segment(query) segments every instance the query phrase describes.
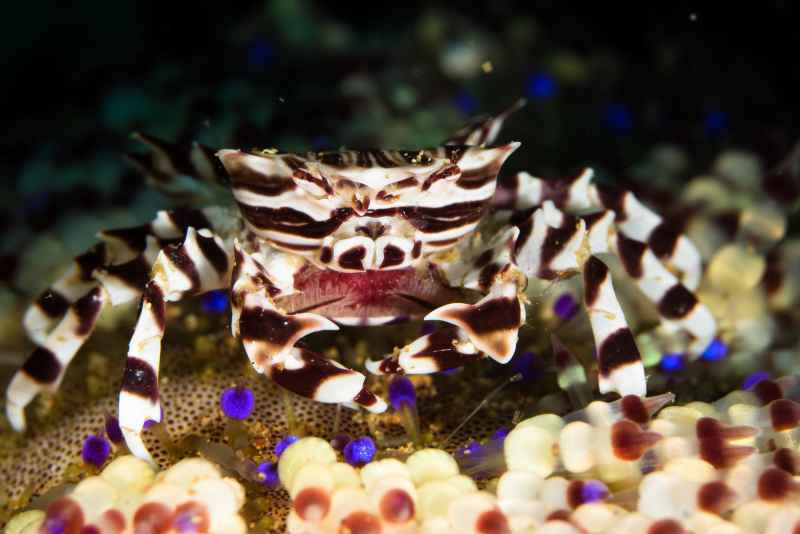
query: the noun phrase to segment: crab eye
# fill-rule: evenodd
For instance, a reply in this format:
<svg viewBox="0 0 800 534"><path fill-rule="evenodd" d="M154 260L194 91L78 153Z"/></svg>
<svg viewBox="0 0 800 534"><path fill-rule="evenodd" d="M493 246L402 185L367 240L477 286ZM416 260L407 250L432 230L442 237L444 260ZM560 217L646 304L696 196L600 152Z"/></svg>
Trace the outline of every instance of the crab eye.
<svg viewBox="0 0 800 534"><path fill-rule="evenodd" d="M323 177L318 177L307 171L302 169L297 169L293 172L292 176L297 186L313 196L320 198L333 194L333 190L327 180Z"/></svg>

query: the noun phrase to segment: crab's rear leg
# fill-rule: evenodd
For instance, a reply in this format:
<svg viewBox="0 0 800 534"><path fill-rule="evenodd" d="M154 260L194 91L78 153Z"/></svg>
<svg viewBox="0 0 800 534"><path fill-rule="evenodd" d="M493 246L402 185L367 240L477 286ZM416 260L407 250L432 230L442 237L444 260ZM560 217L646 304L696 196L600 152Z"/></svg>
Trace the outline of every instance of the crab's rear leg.
<svg viewBox="0 0 800 534"><path fill-rule="evenodd" d="M515 245L517 263L524 274L547 280L553 280L575 272L582 272L584 285L584 304L590 320L595 341L599 372L599 388L601 392L616 391L623 395L632 394L643 396L646 392L646 381L641 357L614 291L612 281L606 265L593 254L607 249L608 229L612 218L610 213L583 219L562 213L549 201L519 224L520 235Z"/></svg>
<svg viewBox="0 0 800 534"><path fill-rule="evenodd" d="M598 209L609 210L615 214L617 227L630 237L647 244L658 258L679 272L681 282L690 290L697 289L702 273L702 259L698 250L688 237L684 235L681 222L663 218L647 207L630 191L592 183L594 173L591 168L585 168L574 177L556 180L543 180L523 171L511 176L498 186L494 201L495 207L501 209L526 210L541 206L547 201L553 202L557 208L572 213Z"/></svg>
<svg viewBox="0 0 800 534"><path fill-rule="evenodd" d="M69 306L97 285L98 279L110 291L113 305L139 298L147 278L147 274L159 250L165 245L182 239L189 225L198 228L211 227L208 219L202 211L193 209L178 209L170 211L160 211L152 221L139 226L101 231L98 235L102 241L75 258L67 271L50 286L29 306L23 317L23 325L30 339L38 344L43 343L49 332L63 317Z"/></svg>
<svg viewBox="0 0 800 534"><path fill-rule="evenodd" d="M182 243L168 245L158 255L153 266L151 277L145 286L139 316L130 342L119 400L119 422L126 443L131 451L139 457L154 462L141 439L141 431L146 420L161 421L161 415L158 385L158 373L162 342L165 326L167 301L178 301L184 297L226 287L230 278L231 259L223 240L207 229L197 230L190 226Z"/></svg>
<svg viewBox="0 0 800 534"><path fill-rule="evenodd" d="M236 244L234 255L235 268L232 283L232 329L234 334L241 337L245 350L255 369L266 375L285 389L320 402L342 404L352 407L359 405L374 413L385 411L386 404L366 388L364 375L309 350L295 345L302 337L317 331L338 329L335 323L320 315L312 313L288 314L277 307L272 299L292 291L292 277L284 275L292 269L288 257L279 253L267 258L258 253L249 253Z"/></svg>
<svg viewBox="0 0 800 534"><path fill-rule="evenodd" d="M6 393L6 411L14 429L21 432L25 427L24 409L41 390L55 391L60 383L68 365L81 346L91 335L104 304L118 305L140 298L152 264L161 246L183 236L189 224L209 225L207 218L200 210L161 211L150 223L135 227L102 231L99 236L103 241L75 258L70 268L29 307L23 318L23 324L30 338L37 346L21 369L14 375ZM98 302L97 314L89 313L93 302Z"/></svg>
<svg viewBox="0 0 800 534"><path fill-rule="evenodd" d="M91 334L102 309L108 301L108 292L96 282L84 295L76 299L74 303L68 306L62 318L51 332L44 337L26 361L23 366L14 376L7 390L6 414L13 428L20 431L26 427L24 409L41 390L53 391L58 388L67 366L83 343Z"/></svg>

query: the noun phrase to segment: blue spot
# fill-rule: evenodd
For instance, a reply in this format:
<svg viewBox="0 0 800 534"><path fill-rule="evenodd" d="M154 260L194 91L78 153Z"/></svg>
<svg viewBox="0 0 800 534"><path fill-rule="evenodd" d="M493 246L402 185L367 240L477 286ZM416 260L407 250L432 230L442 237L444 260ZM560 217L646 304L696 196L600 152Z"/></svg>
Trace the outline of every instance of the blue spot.
<svg viewBox="0 0 800 534"><path fill-rule="evenodd" d="M667 372L677 372L681 370L685 367L685 362L683 354L679 353L667 353L662 356L660 363L661 369Z"/></svg>
<svg viewBox="0 0 800 534"><path fill-rule="evenodd" d="M705 125L706 133L710 136L716 136L728 131L729 117L727 113L722 111L716 111L712 111L708 113L705 119Z"/></svg>
<svg viewBox="0 0 800 534"><path fill-rule="evenodd" d="M526 94L530 99L542 101L547 100L555 96L558 90L558 86L554 77L549 74L544 72L531 74L527 79L526 84Z"/></svg>
<svg viewBox="0 0 800 534"><path fill-rule="evenodd" d="M209 313L220 314L225 312L228 307L228 300L227 291L223 290L214 290L203 295L202 300L202 305L204 312Z"/></svg>
<svg viewBox="0 0 800 534"><path fill-rule="evenodd" d="M473 441L470 443L460 448L456 451L455 455L457 459L472 458L477 456L483 452L483 448L481 444L477 441Z"/></svg>
<svg viewBox="0 0 800 534"><path fill-rule="evenodd" d="M343 453L347 462L354 466L359 467L371 462L375 455L376 451L376 446L374 441L369 437L362 437L353 440L344 447Z"/></svg>
<svg viewBox="0 0 800 534"><path fill-rule="evenodd" d="M263 485L272 488L277 487L279 483L279 479L277 465L272 462L263 462L257 466L256 471L258 475L257 481Z"/></svg>
<svg viewBox="0 0 800 534"><path fill-rule="evenodd" d="M472 116L477 108L477 101L471 93L466 90L462 90L453 98L453 103L464 116Z"/></svg>
<svg viewBox="0 0 800 534"><path fill-rule="evenodd" d="M627 105L620 103L612 103L607 106L603 113L603 123L607 128L616 134L623 135L630 133L633 129L633 125L631 113Z"/></svg>
<svg viewBox="0 0 800 534"><path fill-rule="evenodd" d="M434 333L437 329L437 322L433 321L423 321L420 330L420 334L423 336L428 335Z"/></svg>
<svg viewBox="0 0 800 534"><path fill-rule="evenodd" d="M159 421L148 419L144 421L143 427L144 429L148 429L159 423ZM160 421L164 421L164 414L163 407L164 406L160 407Z"/></svg>
<svg viewBox="0 0 800 534"><path fill-rule="evenodd" d="M584 503L590 503L606 499L610 495L607 487L603 482L596 480L589 480L584 482L581 491L581 496Z"/></svg>
<svg viewBox="0 0 800 534"><path fill-rule="evenodd" d="M554 302L553 309L555 315L565 321L570 320L577 312L579 307L577 301L571 293L565 292Z"/></svg>
<svg viewBox="0 0 800 534"><path fill-rule="evenodd" d="M95 467L101 467L109 457L111 448L110 443L103 437L99 435L90 435L85 440L82 447L82 458L84 462Z"/></svg>
<svg viewBox="0 0 800 534"><path fill-rule="evenodd" d="M701 359L708 361L716 361L725 358L728 353L729 348L723 341L716 337L708 346L701 355Z"/></svg>
<svg viewBox="0 0 800 534"><path fill-rule="evenodd" d="M500 441L500 442L504 441L506 437L509 433L510 431L509 429L505 427L501 427L492 435L491 440L494 441Z"/></svg>
<svg viewBox="0 0 800 534"><path fill-rule="evenodd" d="M105 424L105 428L106 434L111 442L115 444L119 444L123 442L124 438L120 428L118 419L114 416L110 415L106 415Z"/></svg>
<svg viewBox="0 0 800 534"><path fill-rule="evenodd" d="M278 442L275 447L274 450L276 457L280 457L286 449L291 445L299 440L299 436L293 435L288 435Z"/></svg>
<svg viewBox="0 0 800 534"><path fill-rule="evenodd" d="M416 403L416 395L415 388L411 380L403 376L398 376L391 381L388 390L389 400L395 410L399 411L405 406L414 407Z"/></svg>
<svg viewBox="0 0 800 534"><path fill-rule="evenodd" d="M260 37L253 39L247 48L247 61L250 66L261 69L271 66L275 58L275 48L270 42L263 38Z"/></svg>
<svg viewBox="0 0 800 534"><path fill-rule="evenodd" d="M242 386L238 386L224 390L220 398L220 406L224 414L231 419L242 420L250 416L254 408L255 401L253 391L246 387Z"/></svg>
<svg viewBox="0 0 800 534"><path fill-rule="evenodd" d="M510 362L512 371L516 373L522 374L524 381L534 380L540 377L543 372L543 362L532 352L523 352L515 355Z"/></svg>
<svg viewBox="0 0 800 534"><path fill-rule="evenodd" d="M762 381L767 380L771 378L771 374L767 371L756 371L745 378L742 384L742 390L748 390L752 388Z"/></svg>

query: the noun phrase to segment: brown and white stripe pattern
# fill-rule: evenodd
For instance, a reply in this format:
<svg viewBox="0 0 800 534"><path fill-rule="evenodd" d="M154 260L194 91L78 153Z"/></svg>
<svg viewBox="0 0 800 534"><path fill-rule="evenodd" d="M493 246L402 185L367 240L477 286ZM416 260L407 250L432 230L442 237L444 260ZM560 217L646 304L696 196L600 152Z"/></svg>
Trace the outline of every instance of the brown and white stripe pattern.
<svg viewBox="0 0 800 534"><path fill-rule="evenodd" d="M139 435L146 420L160 421L161 415L158 386L158 371L166 318L166 301L179 301L185 296L199 294L228 286L232 264L224 242L207 229L197 230L190 226L182 243L168 245L159 253L152 270L153 274L144 289L139 317L130 342L119 400L119 415L120 427L130 450L140 458L153 461Z"/></svg>
<svg viewBox="0 0 800 534"><path fill-rule="evenodd" d="M449 145L460 145L481 146L493 143L497 137L505 121L509 116L523 107L527 104L527 99L519 99L511 106L502 112L494 116L480 116L475 118L471 122L460 129L442 144Z"/></svg>
<svg viewBox="0 0 800 534"><path fill-rule="evenodd" d="M546 202L518 225L519 234L515 247L516 263L526 276L549 280L578 272L580 268L579 255L586 233L586 221L559 211L550 200Z"/></svg>
<svg viewBox="0 0 800 534"><path fill-rule="evenodd" d="M681 282L692 291L698 286L702 272L701 257L698 250L684 234L682 226L674 221L666 220L642 204L632 192L604 185L592 184L593 170L587 167L574 177L559 180L547 181L524 172L518 173L499 185L494 204L497 209L523 210L541 205L550 200L560 209L570 212L577 213L599 208L614 212L616 226L632 238L648 243L658 258L676 268L681 274Z"/></svg>
<svg viewBox="0 0 800 534"><path fill-rule="evenodd" d="M614 248L627 274L635 280L640 289L656 306L665 326L672 330L681 330L689 335L689 353L696 356L700 355L713 339L716 331L716 323L710 311L659 261L648 246L619 232L614 239Z"/></svg>
<svg viewBox="0 0 800 534"><path fill-rule="evenodd" d="M67 307L59 322L38 345L27 359L21 369L16 372L6 391L6 414L13 428L19 432L26 427L24 409L38 393L44 390L55 391L63 378L66 368L84 342L92 333L100 313L108 300L108 295L103 287L97 283Z"/></svg>
<svg viewBox="0 0 800 534"><path fill-rule="evenodd" d="M418 338L401 349L397 355L389 355L380 360L366 362L366 367L371 373L380 375L387 374L430 374L460 367L484 358L485 354L477 349L464 331L454 327L439 328L436 332Z"/></svg>
<svg viewBox="0 0 800 534"><path fill-rule="evenodd" d="M473 231L484 215L495 190L496 178L502 164L520 144L512 143L497 148L449 147L416 151L348 151L318 154L248 154L233 150L222 150L219 155L232 179L233 192L240 210L250 230L277 248L310 258L326 268L345 271L397 268L392 261L385 268L382 261L376 263L375 245L340 246L341 252L352 251L353 261L332 262L332 240L361 238L360 232L372 241L388 235L402 238L411 250L403 250L404 259L420 243L420 256L452 247L463 237ZM385 254L385 245L379 249Z"/></svg>
<svg viewBox="0 0 800 534"><path fill-rule="evenodd" d="M470 341L478 351L482 352L500 363L507 363L513 356L518 338L518 330L525 321L525 309L518 295L519 289L518 281L509 282L498 280L491 288L486 296L474 304L458 303L447 304L431 311L424 320L439 320L455 325L467 334Z"/></svg>
<svg viewBox="0 0 800 534"><path fill-rule="evenodd" d="M180 198L189 198L208 193L199 191L194 187L179 182L183 178L214 186L227 186L228 180L227 174L215 155L214 150L197 142L184 146L168 142L153 136L138 132L133 134L133 138L145 144L151 152L144 155L131 153L126 155L128 161L148 179L155 188L170 196Z"/></svg>
<svg viewBox="0 0 800 534"><path fill-rule="evenodd" d="M160 211L151 223L133 227L101 231L98 236L103 241L86 252L76 257L68 271L38 297L23 316L23 325L30 338L37 343L42 343L48 332L63 316L69 306L100 281L108 293L112 304L117 305L139 298L156 255L163 246L180 241L189 226L197 228L210 228L211 224L202 210L181 209L170 211Z"/></svg>
<svg viewBox="0 0 800 534"><path fill-rule="evenodd" d="M595 341L599 372L599 389L602 394L613 390L623 395L631 394L641 396L646 395L646 384L643 364L632 333L626 322L623 312L616 297L608 267L595 256L590 256L583 267L584 303L588 313Z"/></svg>
<svg viewBox="0 0 800 534"><path fill-rule="evenodd" d="M280 294L281 290L259 260L235 243L234 248L235 267L232 282L232 329L235 335L241 337L246 353L257 371L265 374L281 386L295 393L320 402L362 406L371 412L383 412L387 404L365 388L365 376L309 350L294 346L300 339L314 332L325 330L338 330L336 324L321 315L310 313L285 314L273 303L273 298ZM292 269L289 265L281 265L279 260L272 263L273 270Z"/></svg>
<svg viewBox="0 0 800 534"><path fill-rule="evenodd" d="M203 212L196 210L161 211L152 222L142 226L101 232L100 237L105 240L75 258L70 269L39 297L24 314L23 324L30 337L38 347L12 381L13 386L7 390L7 404L16 429L21 430L25 427L24 408L40 390L56 390L68 364L93 330L97 317L88 311L92 302L100 302L97 315L105 304L117 305L140 298L149 277L150 270L160 247L178 241L188 226L194 224L210 226L209 220ZM76 314L82 315L80 333L73 335L67 332L76 321ZM48 375L39 368L53 369ZM59 367L50 364L59 361ZM36 380L29 379L38 376Z"/></svg>

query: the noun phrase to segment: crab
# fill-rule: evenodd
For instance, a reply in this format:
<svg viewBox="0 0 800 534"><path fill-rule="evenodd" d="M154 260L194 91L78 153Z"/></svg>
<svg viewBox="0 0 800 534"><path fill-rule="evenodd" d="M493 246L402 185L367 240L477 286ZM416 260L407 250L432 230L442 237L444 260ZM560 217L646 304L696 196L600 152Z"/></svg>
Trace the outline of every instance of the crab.
<svg viewBox="0 0 800 534"><path fill-rule="evenodd" d="M161 346L166 324L166 304L214 290L227 290L231 301L231 327L255 369L289 391L320 401L381 413L388 405L365 386L366 375L307 349L300 340L315 332L338 329L340 325L372 326L413 319L444 322L443 327L365 365L372 374L424 374L446 370L487 358L506 364L515 353L519 329L526 323L525 290L530 277L551 280L582 274L583 298L595 339L600 392L646 395L645 373L634 338L617 299L608 267L598 256L608 252L618 255L626 272L657 307L665 329L683 334L689 353L699 354L715 336L715 320L694 294L702 269L699 253L675 223L663 220L630 192L593 184L591 168L569 179L543 180L522 172L498 181L499 169L521 143L493 144L503 123L521 102L502 113L474 120L437 148L417 150L344 150L300 154L263 150L212 150L196 143L187 149L140 134L152 152L135 160L151 179L163 185L184 176L229 185L236 206L160 211L152 221L141 226L99 232L100 243L75 259L70 269L37 299L23 316L24 327L36 346L7 388L6 414L16 431L25 429L24 409L41 390L56 390L69 363L92 332L104 307L140 300L139 315L130 342L119 398L119 423L129 449L144 460L153 461L140 435L146 420L161 421L158 381Z"/></svg>

